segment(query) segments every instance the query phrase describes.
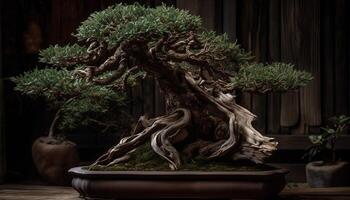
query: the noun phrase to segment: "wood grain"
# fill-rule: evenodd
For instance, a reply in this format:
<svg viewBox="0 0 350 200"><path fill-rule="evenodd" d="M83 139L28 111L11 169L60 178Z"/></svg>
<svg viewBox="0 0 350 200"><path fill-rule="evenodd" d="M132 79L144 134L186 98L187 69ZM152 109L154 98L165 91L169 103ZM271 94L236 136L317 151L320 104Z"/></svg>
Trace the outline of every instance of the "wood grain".
<svg viewBox="0 0 350 200"><path fill-rule="evenodd" d="M296 126L294 132L297 133L304 133L309 131L308 126L319 126L321 122L320 85L320 76L321 74L319 57L320 51L319 43L320 33L320 6L317 1L308 1L296 0L292 1L281 1L282 13L281 53L282 61L289 63L294 63L300 69L306 70L313 74L314 80L305 87L299 90L299 95L295 92L282 95L281 124L283 126L291 127Z"/></svg>
<svg viewBox="0 0 350 200"><path fill-rule="evenodd" d="M76 191L69 187L48 186L26 185L1 185L0 188L0 200L78 200L80 199L78 194Z"/></svg>
<svg viewBox="0 0 350 200"><path fill-rule="evenodd" d="M280 42L281 34L281 0L269 0L269 11L268 28L269 26L268 33L268 62L277 62L281 60L281 40ZM280 133L280 126L281 104L281 96L279 93L267 94L267 134L275 134Z"/></svg>
<svg viewBox="0 0 350 200"><path fill-rule="evenodd" d="M338 115L348 113L349 103L349 96L345 94L349 91L348 89L349 85L345 83L347 83L347 79L349 79L348 74L348 69L349 67L347 61L347 48L349 37L347 30L348 25L348 21L346 19L346 14L348 11L346 7L346 0L339 0L335 2L335 61L335 66L334 64L335 74L334 90L335 104L335 113Z"/></svg>
<svg viewBox="0 0 350 200"><path fill-rule="evenodd" d="M223 19L222 17L223 23L223 32L228 34L228 36L233 42L236 41L237 37L237 1L235 0L224 0L223 3Z"/></svg>
<svg viewBox="0 0 350 200"><path fill-rule="evenodd" d="M309 128L313 128L321 126L321 86L320 49L320 5L318 0L312 0L308 1L302 1L301 5L304 16L299 25L302 27L301 43L302 45L300 51L300 61L296 62L303 69L309 72L313 75L314 79L306 86L300 89L300 99L301 121L299 127L301 127L298 132L308 133L313 130Z"/></svg>
<svg viewBox="0 0 350 200"><path fill-rule="evenodd" d="M258 62L267 62L268 44L268 8L269 6L268 1L260 0L256 0L254 3L253 12L256 16L252 19L254 20L252 30L252 44L251 49L256 58L254 59ZM252 95L252 107L251 111L257 115L257 119L255 123L257 129L262 133L266 133L267 117L267 111L266 113L267 105L267 99L265 94L263 95Z"/></svg>
<svg viewBox="0 0 350 200"><path fill-rule="evenodd" d="M325 0L323 5L321 3L321 22L322 20L321 29L321 56L322 78L322 116L323 120L325 120L333 115L335 110L335 100L334 102L335 95L334 88L335 84L334 75L334 19L334 7L331 0Z"/></svg>
<svg viewBox="0 0 350 200"><path fill-rule="evenodd" d="M271 135L271 137L273 137L279 142L278 149L281 150L304 150L309 146L311 146L311 143L308 137L306 137L303 135ZM350 136L348 135L342 135L341 137L340 135L336 145L336 149L339 150L350 150L350 145L349 147L350 141Z"/></svg>
<svg viewBox="0 0 350 200"><path fill-rule="evenodd" d="M238 29L237 33L237 37L238 41L245 50L251 51L252 42L251 39L251 29L253 21L253 0L250 0L246 1L239 1L237 2L237 6L239 7L237 14L237 29ZM250 94L245 92L243 92L237 95L239 95L238 103L249 110L251 110L252 104L252 99Z"/></svg>
<svg viewBox="0 0 350 200"><path fill-rule="evenodd" d="M4 92L3 81L1 78L0 83L0 184L3 183L6 172L6 162L5 143L5 138L4 121L5 123L4 116L4 106L2 105L4 100L3 96ZM0 53L1 51L0 58L0 77L3 77L3 65L2 58L3 56L2 51L3 53L2 44L2 39L0 39ZM0 30L2 30L3 24L1 22L0 26ZM0 38L2 38L2 31L0 33ZM0 2L0 6L2 7L3 2ZM0 21L2 21L2 14L0 17Z"/></svg>
<svg viewBox="0 0 350 200"><path fill-rule="evenodd" d="M0 185L0 200L80 200L78 193L70 187L47 186L29 185ZM311 188L305 183L289 183L282 191L277 199L294 200L345 200L350 198L350 187L319 188Z"/></svg>
<svg viewBox="0 0 350 200"><path fill-rule="evenodd" d="M300 48L300 31L294 29L298 28L297 24L298 16L298 12L297 1L288 0L286 1L281 1L281 57L282 61L292 63L296 63L296 56ZM295 91L286 93L281 96L281 126L286 127L290 127L297 126L300 118L299 107L299 92L293 92Z"/></svg>

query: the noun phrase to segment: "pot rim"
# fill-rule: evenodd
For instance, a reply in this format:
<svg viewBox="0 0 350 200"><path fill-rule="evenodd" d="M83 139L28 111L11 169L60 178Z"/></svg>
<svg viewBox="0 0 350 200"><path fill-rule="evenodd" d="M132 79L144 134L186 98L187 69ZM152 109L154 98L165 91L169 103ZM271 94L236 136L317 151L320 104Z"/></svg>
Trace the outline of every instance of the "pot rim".
<svg viewBox="0 0 350 200"><path fill-rule="evenodd" d="M345 164L348 164L349 162L341 160L339 160L335 162L326 162L322 160L318 160L316 161L312 161L308 163L307 164L309 165L321 167L324 166L333 166Z"/></svg>
<svg viewBox="0 0 350 200"><path fill-rule="evenodd" d="M90 171L82 168L86 166L79 166L81 167L76 167L69 170L69 173L75 177L93 179L192 179L190 178L197 179L240 179L259 180L272 179L283 176L290 172L287 169L274 167L274 169L262 171Z"/></svg>

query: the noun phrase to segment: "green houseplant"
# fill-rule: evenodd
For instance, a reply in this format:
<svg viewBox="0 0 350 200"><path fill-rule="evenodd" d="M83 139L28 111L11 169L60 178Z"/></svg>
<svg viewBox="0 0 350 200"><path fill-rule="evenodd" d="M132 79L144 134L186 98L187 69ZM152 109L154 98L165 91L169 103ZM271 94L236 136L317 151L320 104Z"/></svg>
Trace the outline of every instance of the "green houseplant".
<svg viewBox="0 0 350 200"><path fill-rule="evenodd" d="M77 44L62 47L52 46L42 51L42 62L65 68L77 80L85 82L92 87L98 86L113 85L117 93L124 93L127 84L140 77L150 77L155 79L165 96L167 111L165 115L152 118L145 116L140 117L130 134L85 169L87 174L92 174L97 170L195 170L200 168L204 170L235 170L232 166L240 160L248 160L258 166L277 149L277 143L274 139L261 135L251 124L256 116L246 109L236 103L234 91L241 91L258 93L279 92L294 90L306 85L312 78L310 73L294 69L292 64L278 63L264 64L253 62L253 56L244 50L235 42L231 42L226 34L220 35L204 29L199 17L190 14L186 11L164 6L153 8L144 7L138 4L132 5L117 4L102 11L94 13L80 25L74 35L79 40ZM85 184L76 179L72 185ZM118 191L104 185L113 191Z"/></svg>
<svg viewBox="0 0 350 200"><path fill-rule="evenodd" d="M36 98L41 97L45 99L50 110L54 110L55 114L50 125L47 136L41 137L35 140L32 146L32 155L34 163L40 175L48 181L55 184L65 184L69 180L67 170L74 166L78 166L79 158L75 143L65 139L64 134L66 131L90 124L99 122L102 114L106 115L111 111L117 113L119 108L123 104L125 97L115 93L112 89L107 86L92 86L85 81L77 79L66 69L48 68L43 69L35 69L22 75L16 77L12 77L11 80L16 83L15 91L16 90Z"/></svg>
<svg viewBox="0 0 350 200"><path fill-rule="evenodd" d="M336 143L339 136L341 134L346 130L347 130L350 124L350 117L343 115L339 115L341 116L336 116L329 119L330 125L325 127L321 127L322 133L321 135L313 135L309 136L310 140L312 144L307 150L304 156L308 158L310 162L316 158L322 161L314 161L307 164L306 169L306 174L308 183L312 187L321 187L340 186L349 185L349 179L350 175L349 170L349 163L344 161L339 160L336 153Z"/></svg>

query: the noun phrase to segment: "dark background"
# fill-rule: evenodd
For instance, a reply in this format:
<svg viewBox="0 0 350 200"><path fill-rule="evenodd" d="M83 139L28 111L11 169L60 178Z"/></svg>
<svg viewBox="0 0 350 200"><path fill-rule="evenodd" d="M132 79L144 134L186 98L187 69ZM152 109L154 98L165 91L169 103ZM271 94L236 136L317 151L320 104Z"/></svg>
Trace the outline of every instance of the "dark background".
<svg viewBox="0 0 350 200"><path fill-rule="evenodd" d="M220 33L226 32L232 40L236 40L246 49L251 51L259 62L281 61L295 64L297 68L311 72L315 78L308 86L300 90L282 94L254 95L240 93L239 102L258 116L255 126L263 133L275 135L280 143L280 150L271 158L270 162L279 163L294 169L292 174L296 180L302 180L304 176L294 172L303 171L303 160L299 159L308 144L307 134L318 133L320 128L331 115L349 114L350 106L349 68L350 56L349 20L350 1L342 0L179 0L153 0L131 1L91 0L1 0L1 63L2 77L6 78L37 67L42 67L38 62L38 50L52 44L65 44L75 42L71 34L84 19L92 12L103 9L115 3L123 2L128 4L136 2L153 7L164 3L182 8L202 17L204 26ZM1 163L0 174L3 174L5 165L9 181L31 177L36 174L31 161L30 148L33 140L46 132L52 113L46 112L43 101L34 101L13 91L13 84L4 79L2 85L3 100L1 107L1 149L0 153ZM164 100L153 80L144 80L142 85L133 89L130 94L134 100L130 107L131 114L136 117L144 113L154 116L164 112ZM67 134L69 138L79 144L79 150L84 161L92 160L113 142L114 135L105 135L85 130ZM338 147L343 159L349 159L347 155L350 148L350 137L344 134L338 143Z"/></svg>

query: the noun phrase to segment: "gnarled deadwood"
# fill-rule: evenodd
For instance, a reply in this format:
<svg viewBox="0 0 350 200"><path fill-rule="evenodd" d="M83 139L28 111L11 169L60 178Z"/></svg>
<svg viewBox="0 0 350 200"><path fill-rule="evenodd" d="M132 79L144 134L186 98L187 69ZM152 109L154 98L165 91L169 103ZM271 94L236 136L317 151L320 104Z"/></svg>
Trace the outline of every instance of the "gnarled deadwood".
<svg viewBox="0 0 350 200"><path fill-rule="evenodd" d="M225 71L219 66L213 66L207 59L217 61L224 58L214 58L209 55L206 45L199 42L192 33L185 36L167 36L159 40L152 46L143 40L129 41L122 42L112 55L98 67L89 67L81 71L89 80L102 84L109 84L113 82L126 84L129 74L142 69L157 80L161 89L165 93L168 110L170 114L152 119L148 119L144 116L140 118L129 137L124 138L115 146L97 160L93 165L112 165L122 162L126 162L130 157L130 153L143 144L150 140L153 151L166 160L172 170L178 169L181 164L181 156L179 152L191 157L197 154L208 159L213 159L226 156L235 159L247 159L260 164L276 149L277 143L271 138L265 137L255 130L251 124L255 116L244 108L236 104L229 79L234 75ZM185 62L190 65L196 65L200 71L192 70L187 72L173 62ZM112 76L104 79L93 79L96 75L107 71L113 71ZM173 146L181 140L189 143L179 151Z"/></svg>
<svg viewBox="0 0 350 200"><path fill-rule="evenodd" d="M180 166L181 162L179 154L177 150L172 145L170 139L175 137L181 133L183 133L183 130L189 122L191 118L190 119L191 115L189 110L183 109L178 109L174 112L177 113L181 113L182 116L174 116L174 118L173 119L169 119L169 123L162 129L153 134L151 140L151 145L153 150L158 154L169 162L169 167L173 170L177 169Z"/></svg>
<svg viewBox="0 0 350 200"><path fill-rule="evenodd" d="M152 150L167 162L172 170L178 169L182 163L197 157L204 158L214 162L219 159L247 159L259 164L276 150L277 143L271 138L262 135L251 125L256 116L235 102L234 90L246 90L254 92L283 91L303 86L312 78L310 74L293 69L292 65L282 63L264 64L254 63L251 54L246 52L236 43L232 43L226 35L218 35L214 32L203 29L200 18L178 9L165 7L153 8L145 8L140 5L125 5L119 4L92 15L78 28L76 35L80 45L69 45L65 47L53 46L42 52L42 61L50 64L77 67L62 73L63 81L53 80L69 94L62 97L82 97L81 104L95 106L96 97L108 97L100 101L109 106L110 100L124 101L124 96L118 93L126 93L126 89L137 84L141 78L150 77L156 81L166 100L166 115L151 119L145 116L141 117L128 137L124 138L96 161L93 165L113 165L127 161L135 150L141 145L150 143ZM47 92L45 87L45 95L50 99L58 93L54 90ZM74 77L64 78L71 73L84 79L75 81ZM102 111L104 106L96 105L98 112ZM109 125L104 122L96 122L101 125ZM114 94L111 89L119 91ZM54 85L50 82L44 85ZM28 93L33 93L30 87ZM63 82L68 82L66 86Z"/></svg>
<svg viewBox="0 0 350 200"><path fill-rule="evenodd" d="M276 149L277 143L271 138L263 136L256 130L252 127L252 122L256 117L246 109L236 104L233 95L229 94L219 93L218 97L216 98L208 94L199 86L197 81L189 74L186 74L186 79L191 86L195 90L210 102L216 106L219 110L227 115L229 130L228 139L221 141L219 141L202 148L201 152L212 152L209 158L217 157L225 155L225 154L236 146L238 139L240 139L240 146L238 146L238 151L232 153L232 159L248 159L260 164Z"/></svg>
<svg viewBox="0 0 350 200"><path fill-rule="evenodd" d="M105 165L110 166L121 162L126 161L131 157L128 155L136 149L139 146L145 143L145 141L151 137L152 138L151 143L153 150L168 161L171 169L175 170L179 167L181 162L180 157L176 149L170 143L171 139L180 133L182 129L186 127L190 120L190 112L185 109L175 109L171 114L159 117L152 119L148 119L144 116L140 117L140 118L131 135L120 140L119 144L113 147L105 154L100 157L96 161L92 166L99 165ZM137 133L135 133L140 130L143 130Z"/></svg>

